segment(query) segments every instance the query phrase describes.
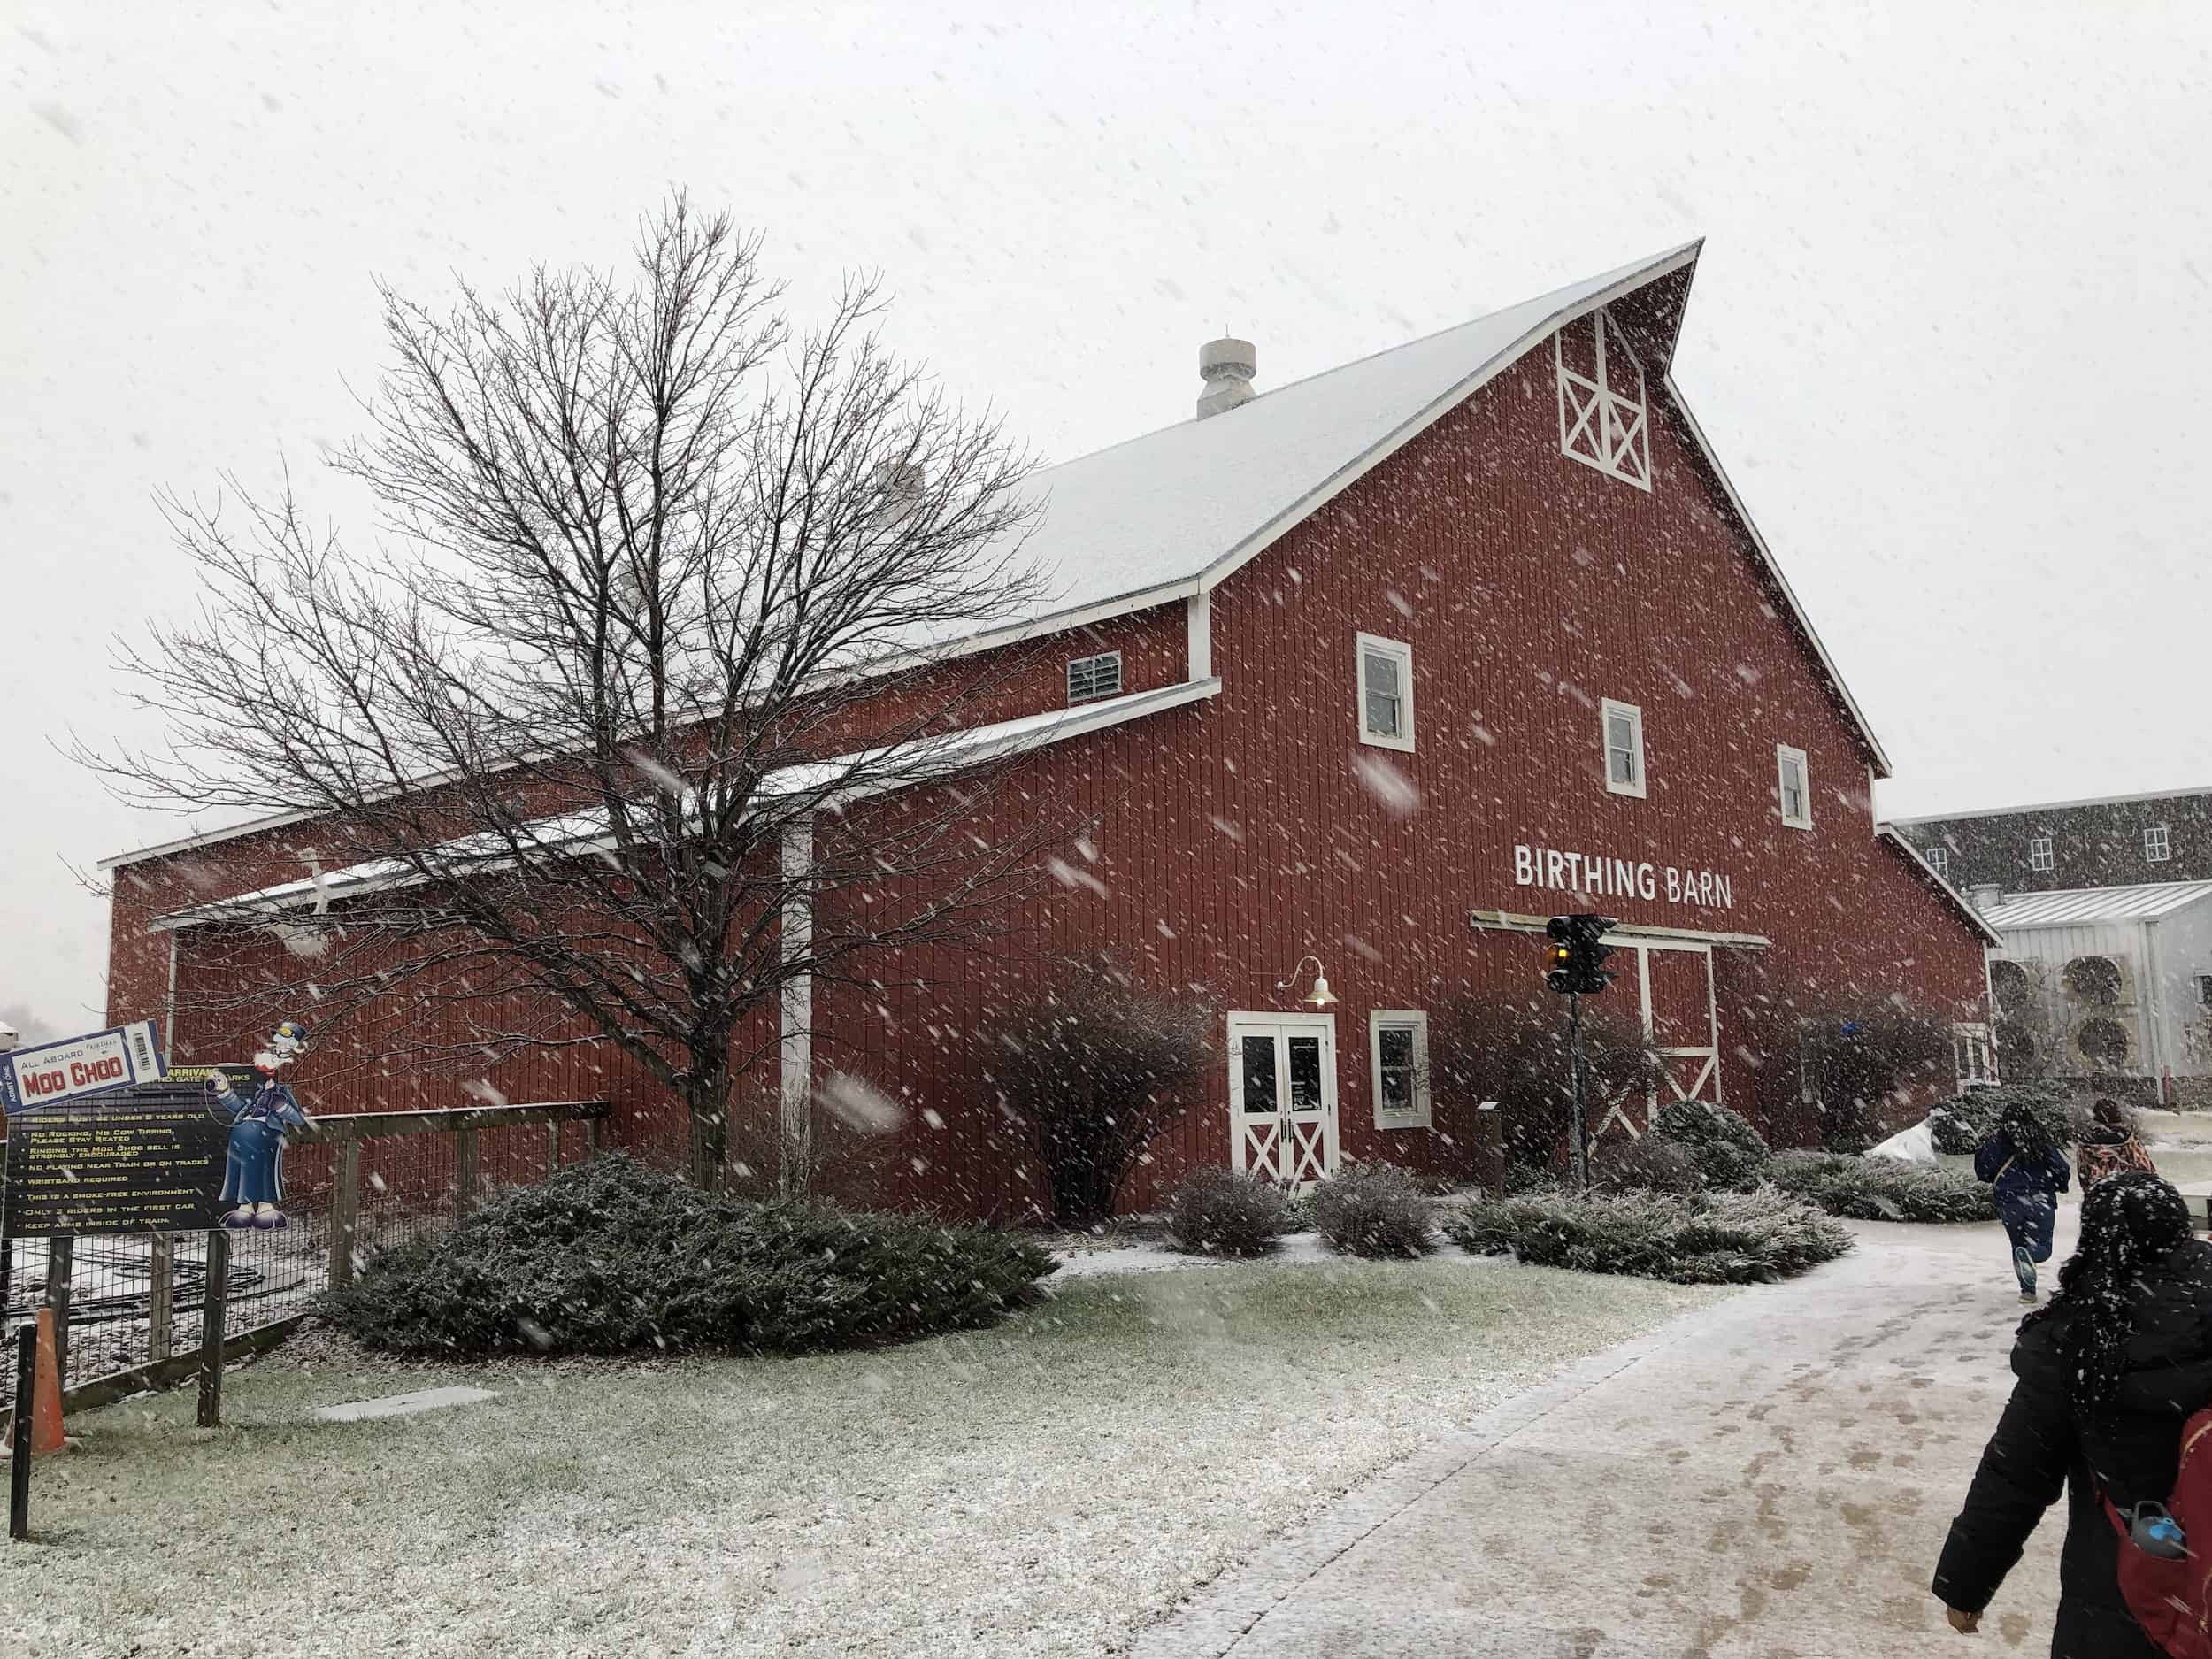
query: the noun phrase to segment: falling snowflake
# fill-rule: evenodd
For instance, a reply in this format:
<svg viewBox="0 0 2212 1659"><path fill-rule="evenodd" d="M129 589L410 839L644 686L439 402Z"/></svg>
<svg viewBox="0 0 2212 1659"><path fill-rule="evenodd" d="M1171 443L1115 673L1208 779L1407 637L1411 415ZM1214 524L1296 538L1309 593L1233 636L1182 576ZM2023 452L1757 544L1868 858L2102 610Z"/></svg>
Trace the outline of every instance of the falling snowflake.
<svg viewBox="0 0 2212 1659"><path fill-rule="evenodd" d="M1354 755L1351 764L1356 780L1392 817L1404 818L1418 810L1421 803L1419 792L1416 786L1386 760L1363 753Z"/></svg>

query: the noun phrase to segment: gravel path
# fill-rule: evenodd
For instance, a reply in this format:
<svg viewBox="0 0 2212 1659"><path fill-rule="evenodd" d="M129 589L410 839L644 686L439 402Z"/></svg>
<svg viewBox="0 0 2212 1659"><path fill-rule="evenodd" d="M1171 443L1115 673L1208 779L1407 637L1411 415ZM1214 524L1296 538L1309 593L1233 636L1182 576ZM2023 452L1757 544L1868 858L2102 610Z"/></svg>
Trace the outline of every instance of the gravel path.
<svg viewBox="0 0 2212 1659"><path fill-rule="evenodd" d="M1126 1652L1135 1629L1345 1490L1555 1371L1721 1294L1466 1261L1450 1251L1425 1263L1217 1266L1079 1279L1003 1329L870 1355L793 1361L686 1361L656 1367L364 1365L331 1341L235 1372L227 1387L227 1429L193 1432L188 1393L144 1400L72 1420L85 1450L40 1468L36 1544L0 1552L0 1623L10 1655L98 1659L209 1653L599 1655L1093 1655ZM500 1390L495 1402L362 1424L317 1423L317 1407L457 1382Z"/></svg>

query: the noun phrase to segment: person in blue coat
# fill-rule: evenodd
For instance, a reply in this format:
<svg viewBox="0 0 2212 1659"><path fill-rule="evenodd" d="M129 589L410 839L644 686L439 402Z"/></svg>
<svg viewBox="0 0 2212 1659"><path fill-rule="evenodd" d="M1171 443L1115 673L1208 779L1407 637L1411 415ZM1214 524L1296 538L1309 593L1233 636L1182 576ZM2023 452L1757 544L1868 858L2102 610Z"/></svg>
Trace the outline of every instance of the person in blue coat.
<svg viewBox="0 0 2212 1659"><path fill-rule="evenodd" d="M2062 1149L2025 1102L2016 1101L2007 1107L1996 1128L1975 1150L1976 1178L1993 1185L1999 1214L2012 1248L2012 1259L2023 1303L2037 1302L2037 1266L2052 1255L2057 1195L2070 1189L2070 1170Z"/></svg>
<svg viewBox="0 0 2212 1659"><path fill-rule="evenodd" d="M229 1125L224 1186L219 1202L232 1206L221 1217L224 1227L272 1230L288 1225L282 1209L281 1160L287 1130L306 1126L309 1120L289 1087L276 1079L276 1071L306 1050L306 1032L296 1021L280 1022L265 1049L255 1056L256 1076L250 1093L237 1087L219 1069L210 1077L214 1108Z"/></svg>

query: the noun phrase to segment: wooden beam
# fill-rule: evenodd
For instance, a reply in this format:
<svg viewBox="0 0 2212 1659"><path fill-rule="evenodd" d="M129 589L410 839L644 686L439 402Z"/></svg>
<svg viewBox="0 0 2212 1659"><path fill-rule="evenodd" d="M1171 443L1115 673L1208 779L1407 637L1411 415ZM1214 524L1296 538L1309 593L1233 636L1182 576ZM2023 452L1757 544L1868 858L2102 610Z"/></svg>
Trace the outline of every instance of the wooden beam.
<svg viewBox="0 0 2212 1659"><path fill-rule="evenodd" d="M594 1122L609 1115L611 1106L605 1101L529 1103L517 1106L342 1114L319 1117L304 1128L293 1132L296 1141L342 1144L347 1141L426 1133L578 1121Z"/></svg>

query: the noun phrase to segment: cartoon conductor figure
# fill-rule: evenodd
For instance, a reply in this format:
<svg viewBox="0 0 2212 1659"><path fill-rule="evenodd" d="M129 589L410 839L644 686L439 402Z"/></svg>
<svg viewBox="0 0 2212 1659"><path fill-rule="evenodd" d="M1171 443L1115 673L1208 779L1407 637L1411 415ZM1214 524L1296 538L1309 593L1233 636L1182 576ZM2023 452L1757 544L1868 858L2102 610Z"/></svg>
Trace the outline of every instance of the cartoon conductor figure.
<svg viewBox="0 0 2212 1659"><path fill-rule="evenodd" d="M219 1070L209 1079L215 1110L230 1125L221 1203L235 1206L224 1213L221 1224L227 1228L277 1229L288 1225L282 1210L281 1164L286 1130L307 1126L311 1119L298 1104L290 1088L277 1080L277 1071L305 1053L308 1044L306 1029L296 1020L280 1022L265 1049L254 1056L255 1079L250 1097Z"/></svg>

